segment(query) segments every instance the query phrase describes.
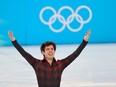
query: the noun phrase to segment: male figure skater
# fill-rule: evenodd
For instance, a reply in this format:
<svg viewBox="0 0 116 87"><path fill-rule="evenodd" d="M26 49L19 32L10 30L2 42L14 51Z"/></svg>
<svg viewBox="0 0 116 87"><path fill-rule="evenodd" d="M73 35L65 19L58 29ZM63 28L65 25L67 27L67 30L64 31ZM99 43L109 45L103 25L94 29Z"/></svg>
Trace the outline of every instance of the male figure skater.
<svg viewBox="0 0 116 87"><path fill-rule="evenodd" d="M19 45L17 41L13 35L13 33L9 31L8 33L9 37L12 42L12 43L14 46L19 52L27 61L33 68L35 71L37 79L38 85L38 87L60 87L61 76L63 71L72 61L76 59L85 47L87 45L88 41L88 40L90 36L91 31L89 30L86 35L85 35L83 40L79 47L71 54L66 57L66 58L59 60L56 61L55 57L54 57L56 49L56 44L54 42L48 41L42 44L40 50L41 48L41 52L43 55L43 60L42 60L35 58L27 52Z"/></svg>

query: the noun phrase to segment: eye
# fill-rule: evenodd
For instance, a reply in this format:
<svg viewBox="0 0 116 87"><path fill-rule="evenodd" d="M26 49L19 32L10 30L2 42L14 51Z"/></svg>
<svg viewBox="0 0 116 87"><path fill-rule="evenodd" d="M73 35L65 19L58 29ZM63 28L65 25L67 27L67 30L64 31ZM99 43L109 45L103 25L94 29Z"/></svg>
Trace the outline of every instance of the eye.
<svg viewBox="0 0 116 87"><path fill-rule="evenodd" d="M46 50L49 50L49 48L46 48Z"/></svg>
<svg viewBox="0 0 116 87"><path fill-rule="evenodd" d="M54 48L51 48L51 50L54 50Z"/></svg>

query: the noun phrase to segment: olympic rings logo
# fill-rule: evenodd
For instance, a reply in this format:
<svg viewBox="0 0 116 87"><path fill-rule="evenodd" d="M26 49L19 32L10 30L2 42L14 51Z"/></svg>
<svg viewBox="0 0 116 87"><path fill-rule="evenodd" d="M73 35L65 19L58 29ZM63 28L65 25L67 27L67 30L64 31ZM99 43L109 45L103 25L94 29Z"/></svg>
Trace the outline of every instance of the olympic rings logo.
<svg viewBox="0 0 116 87"><path fill-rule="evenodd" d="M39 15L41 22L49 26L49 28L54 32L58 32L56 33L63 31L65 29L66 25L68 29L73 32L77 32L82 29L83 25L89 22L92 18L92 12L90 8L88 6L82 5L83 6L79 6L76 10L75 13L72 8L68 6L64 6L59 9L57 13L55 10L55 9L49 6L45 7L40 11L40 15ZM53 12L55 14L51 16L48 21L45 21L43 17L43 13L47 10L49 10ZM78 14L81 9L85 9L89 12L89 16L88 19L84 20L81 15ZM71 28L70 24L74 19L75 17L76 19L76 21L80 23L80 26L77 28L76 29L72 28ZM55 22L57 18L61 24L62 22L62 27L59 29L57 29L53 28L52 24L55 23ZM64 9L65 11L66 9L70 11L71 13L72 14L68 16L66 20L65 18L61 15L61 13Z"/></svg>

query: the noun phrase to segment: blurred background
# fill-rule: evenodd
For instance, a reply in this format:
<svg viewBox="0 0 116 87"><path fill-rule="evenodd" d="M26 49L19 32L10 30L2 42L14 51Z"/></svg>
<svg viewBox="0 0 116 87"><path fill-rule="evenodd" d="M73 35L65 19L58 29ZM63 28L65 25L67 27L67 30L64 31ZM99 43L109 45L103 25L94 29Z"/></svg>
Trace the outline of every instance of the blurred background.
<svg viewBox="0 0 116 87"><path fill-rule="evenodd" d="M57 45L56 59L60 59L64 58L75 50L79 45L82 41L84 36L88 30L92 31L87 47L83 50L82 54L64 71L61 84L61 87L116 87L116 58L116 30L115 22L116 18L115 16L116 14L116 0L73 0L75 1L67 0L17 0L19 1L13 0L0 0L0 66L0 87L37 87L36 79L34 71L30 65L26 62L13 46L8 36L8 31L12 31L17 40L24 49L37 58L42 59L43 57L39 49L40 45L45 41L54 41Z"/></svg>

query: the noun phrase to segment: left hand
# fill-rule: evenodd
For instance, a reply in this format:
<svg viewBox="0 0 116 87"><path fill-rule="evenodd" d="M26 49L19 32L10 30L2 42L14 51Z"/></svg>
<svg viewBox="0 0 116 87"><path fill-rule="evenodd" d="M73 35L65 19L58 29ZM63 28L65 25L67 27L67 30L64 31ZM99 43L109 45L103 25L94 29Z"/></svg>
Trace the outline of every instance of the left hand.
<svg viewBox="0 0 116 87"><path fill-rule="evenodd" d="M84 40L87 41L88 41L89 38L91 33L91 31L90 29L87 33L86 35L85 33Z"/></svg>

